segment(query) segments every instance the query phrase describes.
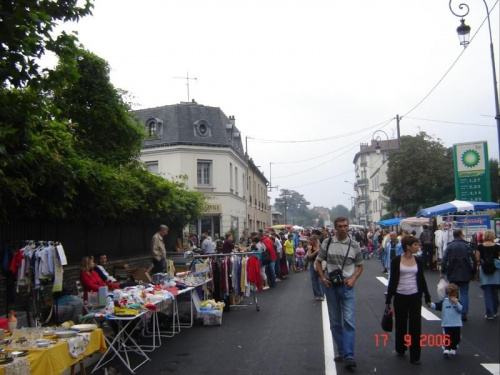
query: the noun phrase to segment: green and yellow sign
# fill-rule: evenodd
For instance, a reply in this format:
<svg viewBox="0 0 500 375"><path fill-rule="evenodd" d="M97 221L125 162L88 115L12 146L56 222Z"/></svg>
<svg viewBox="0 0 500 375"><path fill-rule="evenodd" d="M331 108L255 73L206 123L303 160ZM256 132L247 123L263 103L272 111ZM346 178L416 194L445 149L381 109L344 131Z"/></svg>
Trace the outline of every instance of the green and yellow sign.
<svg viewBox="0 0 500 375"><path fill-rule="evenodd" d="M455 192L457 200L472 201L491 201L491 195L489 165L488 150L486 141L463 143L453 145L453 153L455 180Z"/></svg>

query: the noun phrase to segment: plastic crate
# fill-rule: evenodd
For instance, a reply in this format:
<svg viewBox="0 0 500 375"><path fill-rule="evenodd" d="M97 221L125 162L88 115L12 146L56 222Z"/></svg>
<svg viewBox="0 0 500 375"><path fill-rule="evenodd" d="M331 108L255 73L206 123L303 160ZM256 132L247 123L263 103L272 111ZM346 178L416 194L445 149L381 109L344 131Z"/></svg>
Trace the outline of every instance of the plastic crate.
<svg viewBox="0 0 500 375"><path fill-rule="evenodd" d="M223 310L207 310L203 311L200 311L202 319L203 319L203 325L208 326L221 325L222 323L222 316Z"/></svg>

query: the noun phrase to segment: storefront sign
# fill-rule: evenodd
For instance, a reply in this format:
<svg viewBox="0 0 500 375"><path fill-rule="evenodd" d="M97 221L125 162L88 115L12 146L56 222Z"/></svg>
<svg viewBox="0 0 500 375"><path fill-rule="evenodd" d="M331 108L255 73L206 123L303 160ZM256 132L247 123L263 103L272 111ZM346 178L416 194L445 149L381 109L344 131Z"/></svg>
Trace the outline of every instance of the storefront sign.
<svg viewBox="0 0 500 375"><path fill-rule="evenodd" d="M465 236L468 242L471 238L472 234L481 232L484 233L488 229L490 229L491 221L490 217L487 215L454 215L448 217L447 223L449 229L461 229Z"/></svg>
<svg viewBox="0 0 500 375"><path fill-rule="evenodd" d="M457 200L472 201L483 201L487 202L491 201L490 175L487 142L482 141L480 142L455 144L453 147L453 154L455 181L455 194Z"/></svg>
<svg viewBox="0 0 500 375"><path fill-rule="evenodd" d="M460 228L469 227L477 227L483 231L489 229L491 224L490 216L484 215L472 215L468 216L455 216L456 222L456 226Z"/></svg>
<svg viewBox="0 0 500 375"><path fill-rule="evenodd" d="M209 212L220 213L221 211L221 205L219 204L208 204L205 212Z"/></svg>

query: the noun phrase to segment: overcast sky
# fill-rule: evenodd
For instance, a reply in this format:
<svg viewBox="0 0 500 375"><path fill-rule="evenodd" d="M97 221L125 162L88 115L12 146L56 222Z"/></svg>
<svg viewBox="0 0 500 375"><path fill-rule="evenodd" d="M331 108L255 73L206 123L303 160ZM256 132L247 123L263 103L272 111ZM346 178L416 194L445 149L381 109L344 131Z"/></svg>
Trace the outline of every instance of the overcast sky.
<svg viewBox="0 0 500 375"><path fill-rule="evenodd" d="M375 131L382 130L392 139L396 137L396 114L401 115L401 135L414 135L421 130L440 139L447 146L463 142L487 140L491 157L498 158L498 147L488 29L486 22L453 67L455 61L463 51L456 33L460 20L449 11L449 0L361 0L355 1L277 0L186 0L170 1L96 0L93 14L71 27L79 32L80 40L86 48L109 62L112 84L133 94L135 109L175 104L187 100L186 80L172 78L189 75L198 79L190 82L190 98L203 105L220 107L227 116L234 115L243 140L248 136L248 153L269 179L272 162L272 185L298 191L313 205L330 207L340 204L351 207L349 196L342 193L354 195L353 186L343 181L355 182L353 159L361 142L370 142ZM472 28L471 36L477 32L487 14L481 0L467 0L471 10L465 21ZM496 0L487 0L491 12L491 22L498 76L499 46L499 7ZM450 72L426 99L419 105L450 68ZM270 194L273 199L278 195L275 188ZM385 135L379 131L375 135L385 139Z"/></svg>

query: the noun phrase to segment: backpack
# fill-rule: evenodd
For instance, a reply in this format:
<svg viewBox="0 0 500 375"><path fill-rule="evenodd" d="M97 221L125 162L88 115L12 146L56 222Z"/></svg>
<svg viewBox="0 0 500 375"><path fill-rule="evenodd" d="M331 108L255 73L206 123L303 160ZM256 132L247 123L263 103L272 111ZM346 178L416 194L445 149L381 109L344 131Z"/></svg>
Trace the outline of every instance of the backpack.
<svg viewBox="0 0 500 375"><path fill-rule="evenodd" d="M422 243L425 245L431 245L432 243L431 238L431 234L428 230L424 230L426 231L422 232Z"/></svg>
<svg viewBox="0 0 500 375"><path fill-rule="evenodd" d="M496 269L494 261L494 249L486 249L485 247L484 252L484 259L481 260L481 266L483 273L488 274L492 274L494 273Z"/></svg>

